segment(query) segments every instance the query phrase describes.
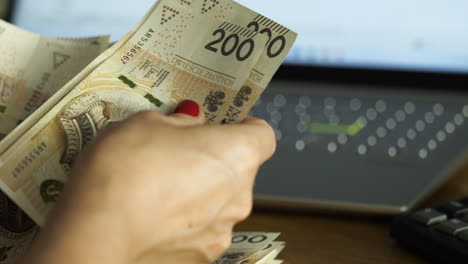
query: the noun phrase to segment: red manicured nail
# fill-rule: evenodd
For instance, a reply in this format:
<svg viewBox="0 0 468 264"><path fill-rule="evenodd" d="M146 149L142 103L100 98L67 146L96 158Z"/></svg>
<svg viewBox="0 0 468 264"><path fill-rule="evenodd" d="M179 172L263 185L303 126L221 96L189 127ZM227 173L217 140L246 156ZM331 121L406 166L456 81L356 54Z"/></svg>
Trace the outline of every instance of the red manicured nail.
<svg viewBox="0 0 468 264"><path fill-rule="evenodd" d="M174 111L175 114L184 114L189 115L194 117L198 117L200 113L200 109L199 105L195 101L189 100L185 100L179 103L179 104Z"/></svg>

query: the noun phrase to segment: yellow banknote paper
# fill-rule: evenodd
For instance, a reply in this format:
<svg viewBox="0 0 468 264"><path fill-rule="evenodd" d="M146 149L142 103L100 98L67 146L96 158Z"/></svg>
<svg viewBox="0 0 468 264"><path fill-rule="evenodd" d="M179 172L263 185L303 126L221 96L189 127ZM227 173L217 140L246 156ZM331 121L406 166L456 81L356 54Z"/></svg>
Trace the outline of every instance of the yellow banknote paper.
<svg viewBox="0 0 468 264"><path fill-rule="evenodd" d="M260 15L232 1L162 0L157 2L145 19L128 39L117 44L104 60L100 61L92 71L81 79L63 98L46 107L48 111L34 120L34 124L26 124L27 129L13 143L10 139L8 145L0 146L0 188L40 225L44 224L60 193L76 158L97 132L111 122L122 120L139 111L150 110L168 113L182 100L189 99L196 101L202 106L209 121L221 123L234 104L241 112L248 110L249 100L243 100L245 107L234 102L247 93L245 87L250 85L252 102L256 99L271 78L295 39L296 34L276 23L273 29L261 28ZM265 65L264 69L260 69L266 60L275 65ZM264 78L251 77L256 72Z"/></svg>
<svg viewBox="0 0 468 264"><path fill-rule="evenodd" d="M80 39L61 39L41 36L20 29L0 19L0 138L5 136L30 115L41 105L83 69L88 64L107 48L109 41L109 36Z"/></svg>
<svg viewBox="0 0 468 264"><path fill-rule="evenodd" d="M0 139L11 131L77 74L88 64L107 48L109 36L75 39L63 39L40 36L20 29L0 19ZM27 248L37 231L37 227L33 221L28 218L18 206L4 194L0 192L0 263L13 263Z"/></svg>
<svg viewBox="0 0 468 264"><path fill-rule="evenodd" d="M264 50L259 59L251 69L248 77L225 113L216 117L215 122L229 123L242 120L247 114L267 86L294 44L297 34L289 29L274 21L252 10L246 8L234 1L219 1L193 0L192 5L197 6L210 16L214 18L226 21L214 34L221 36L227 31L238 25L261 34L267 38Z"/></svg>
<svg viewBox="0 0 468 264"><path fill-rule="evenodd" d="M0 193L0 263L5 264L14 263L28 249L30 244L38 232L38 228L33 221L6 196L2 193Z"/></svg>

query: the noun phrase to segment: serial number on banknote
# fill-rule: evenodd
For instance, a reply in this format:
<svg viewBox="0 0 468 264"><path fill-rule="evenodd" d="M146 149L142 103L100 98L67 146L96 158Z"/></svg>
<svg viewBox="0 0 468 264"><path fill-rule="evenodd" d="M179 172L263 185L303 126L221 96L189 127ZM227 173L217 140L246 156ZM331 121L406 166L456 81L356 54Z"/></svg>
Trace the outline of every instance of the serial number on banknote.
<svg viewBox="0 0 468 264"><path fill-rule="evenodd" d="M24 157L12 171L12 174L15 178L23 172L40 154L46 150L47 146L45 142L43 142L35 148L26 155Z"/></svg>
<svg viewBox="0 0 468 264"><path fill-rule="evenodd" d="M141 49L141 48L145 46L149 40L153 37L154 30L151 28L148 29L148 30L137 42L126 54L127 55L122 56L121 60L123 64L125 64L130 61L130 59L136 55Z"/></svg>

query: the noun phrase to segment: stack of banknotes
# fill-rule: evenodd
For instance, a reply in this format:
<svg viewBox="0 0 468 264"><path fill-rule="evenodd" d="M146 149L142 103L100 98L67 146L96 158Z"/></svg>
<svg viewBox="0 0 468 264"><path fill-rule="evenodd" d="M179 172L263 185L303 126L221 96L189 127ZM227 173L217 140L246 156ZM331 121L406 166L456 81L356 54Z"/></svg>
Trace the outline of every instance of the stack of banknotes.
<svg viewBox="0 0 468 264"><path fill-rule="evenodd" d="M88 142L109 123L122 120L139 111L148 110L170 113L181 100L190 99L201 104L209 123L229 123L242 120L267 86L294 43L297 35L287 28L231 0L159 0L130 32L115 44L109 45L109 36L80 39L51 38L29 33L0 20L0 139L0 256L0 263L13 263L27 248L53 208L65 183L76 158ZM274 259L284 247L284 242L274 242L278 233L234 233L232 247L215 263L282 263Z"/></svg>

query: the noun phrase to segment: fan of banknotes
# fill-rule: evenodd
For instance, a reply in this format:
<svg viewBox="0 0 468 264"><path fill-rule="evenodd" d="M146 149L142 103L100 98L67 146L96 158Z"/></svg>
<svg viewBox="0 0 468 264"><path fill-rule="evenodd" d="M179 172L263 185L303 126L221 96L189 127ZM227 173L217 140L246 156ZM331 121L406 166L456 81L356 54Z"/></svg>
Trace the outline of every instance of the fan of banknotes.
<svg viewBox="0 0 468 264"><path fill-rule="evenodd" d="M232 123L244 118L268 84L291 48L297 35L287 28L231 0L159 0L130 32L115 44L109 45L109 36L80 39L67 39L46 37L27 32L0 20L0 139L0 256L0 263L12 263L27 249L39 227L44 224L66 181L74 161L88 141L109 123L122 120L139 111L148 110L170 113L181 100L190 99L201 104L209 123ZM274 259L285 246L284 242L274 242L279 233L234 233L232 247L215 263L282 263Z"/></svg>

